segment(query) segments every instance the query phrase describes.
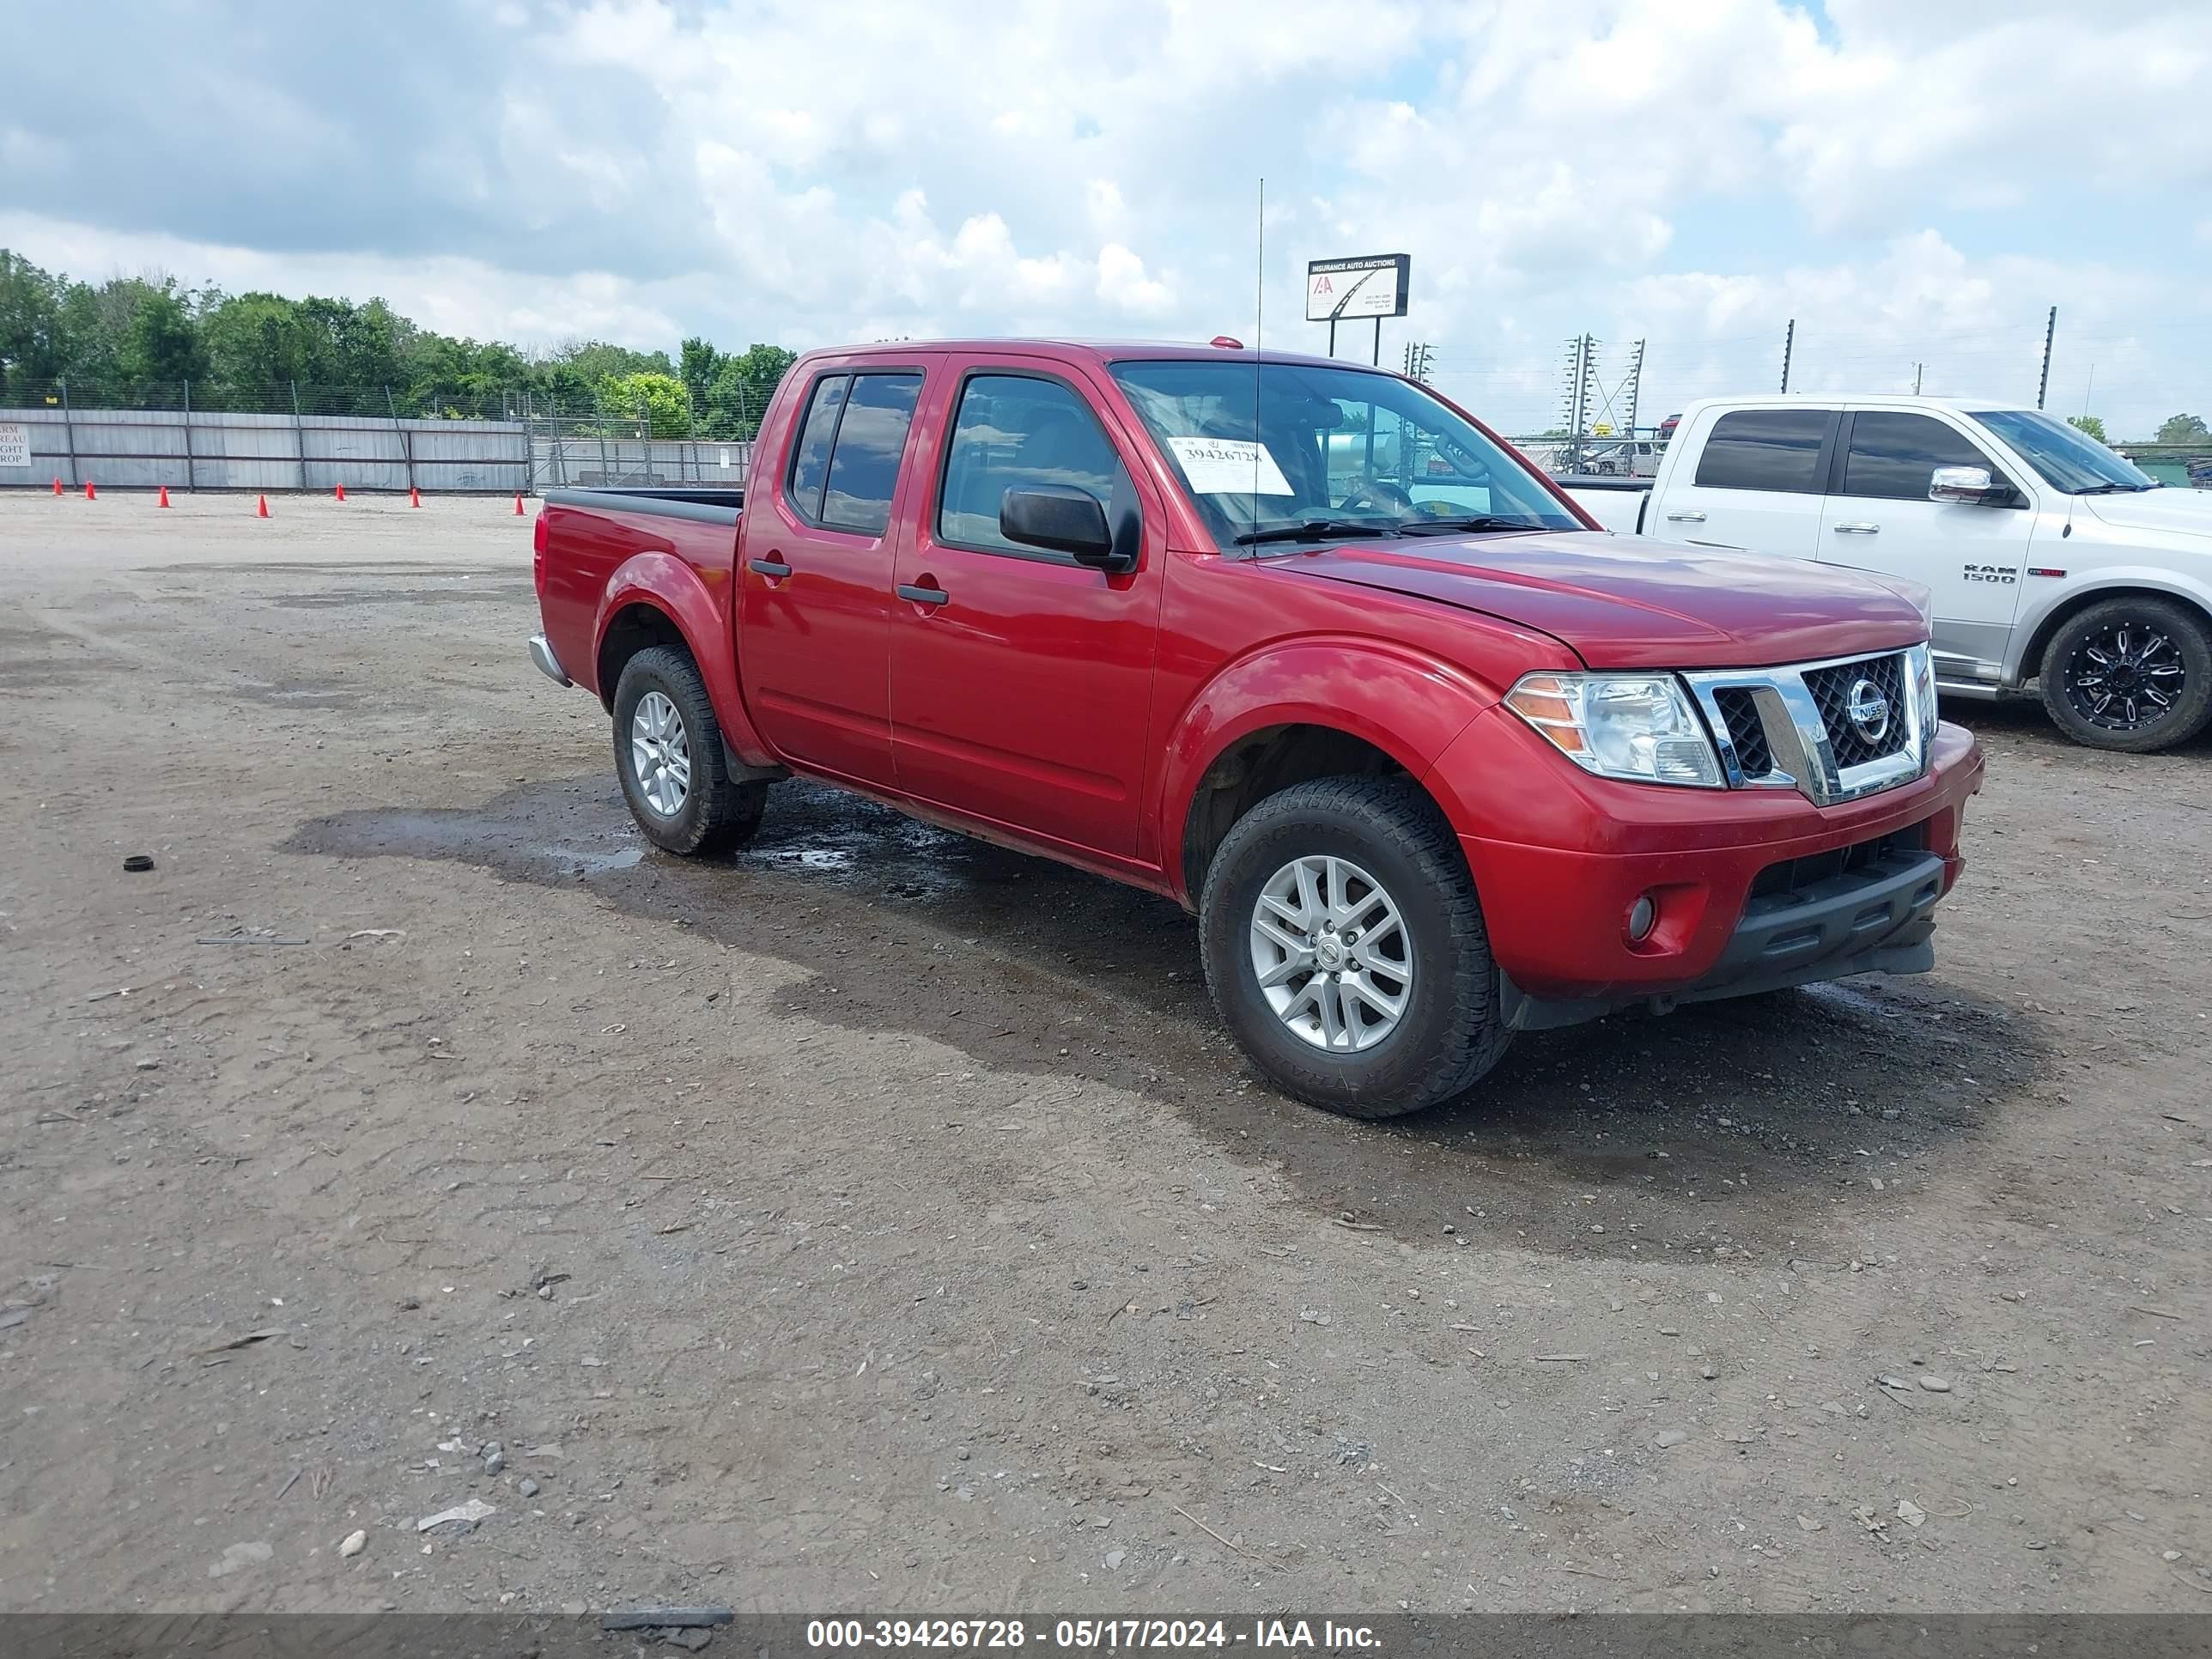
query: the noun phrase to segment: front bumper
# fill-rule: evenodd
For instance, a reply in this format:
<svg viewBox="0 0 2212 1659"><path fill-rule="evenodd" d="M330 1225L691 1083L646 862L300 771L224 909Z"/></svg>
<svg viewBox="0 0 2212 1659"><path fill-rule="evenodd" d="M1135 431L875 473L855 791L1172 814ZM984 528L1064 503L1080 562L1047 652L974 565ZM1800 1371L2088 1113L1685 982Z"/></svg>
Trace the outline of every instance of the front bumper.
<svg viewBox="0 0 2212 1659"><path fill-rule="evenodd" d="M571 687L574 683L563 668L545 635L541 633L532 635L528 642L528 651L532 661L540 671L562 688Z"/></svg>
<svg viewBox="0 0 2212 1659"><path fill-rule="evenodd" d="M1866 971L1922 972L1932 965L1930 911L1964 868L1958 844L1966 799L1979 788L1984 763L1971 734L1954 725L1940 726L1927 773L1912 783L1838 805L1820 807L1790 792L1661 787L1598 780L1562 763L1550 745L1506 710L1480 715L1433 769L1428 780L1455 822L1480 897L1492 952L1506 981L1506 1000L1523 1026L1569 1023L1622 1006L1734 995ZM1629 912L1643 896L1651 897L1658 920L1644 939L1628 937ZM1802 860L1811 878L1786 884L1791 902L1777 904L1772 869ZM1821 863L1844 848L1856 848L1848 880Z"/></svg>
<svg viewBox="0 0 2212 1659"><path fill-rule="evenodd" d="M1906 975L1933 969L1934 908L1946 889L1946 862L1936 854L1899 851L1880 854L1863 867L1825 878L1791 890L1754 895L1747 903L1713 970L1688 986L1626 998L1570 999L1532 997L1508 979L1504 982L1503 1010L1509 1030L1545 1029L1577 1024L1634 1005L1663 1014L1680 1003L1725 999L1875 971Z"/></svg>

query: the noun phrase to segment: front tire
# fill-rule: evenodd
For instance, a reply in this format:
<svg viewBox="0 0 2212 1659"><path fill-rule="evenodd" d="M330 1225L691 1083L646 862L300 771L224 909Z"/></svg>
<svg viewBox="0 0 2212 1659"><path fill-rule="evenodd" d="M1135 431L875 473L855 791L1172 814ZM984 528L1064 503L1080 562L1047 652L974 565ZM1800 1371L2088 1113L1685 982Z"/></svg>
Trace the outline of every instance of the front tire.
<svg viewBox="0 0 2212 1659"><path fill-rule="evenodd" d="M696 663L682 648L662 646L643 650L629 659L618 680L613 706L613 736L617 773L627 804L647 839L665 850L683 855L706 855L728 851L750 841L761 823L768 787L764 781L732 780L728 774L719 725Z"/></svg>
<svg viewBox="0 0 2212 1659"><path fill-rule="evenodd" d="M1455 837L1431 801L1407 779L1349 775L1295 785L1266 799L1235 823L1213 857L1200 896L1200 941L1208 987L1221 1017L1254 1064L1276 1085L1304 1102L1350 1117L1377 1119L1411 1112L1462 1094L1496 1064L1510 1041L1498 1007L1498 980L1473 879Z"/></svg>
<svg viewBox="0 0 2212 1659"><path fill-rule="evenodd" d="M2045 647L2039 673L2043 702L2060 731L2083 745L2117 752L2148 753L2185 742L2201 731L2212 714L2212 643L2201 617L2175 602L2148 597L2123 596L2087 606L2062 624Z"/></svg>

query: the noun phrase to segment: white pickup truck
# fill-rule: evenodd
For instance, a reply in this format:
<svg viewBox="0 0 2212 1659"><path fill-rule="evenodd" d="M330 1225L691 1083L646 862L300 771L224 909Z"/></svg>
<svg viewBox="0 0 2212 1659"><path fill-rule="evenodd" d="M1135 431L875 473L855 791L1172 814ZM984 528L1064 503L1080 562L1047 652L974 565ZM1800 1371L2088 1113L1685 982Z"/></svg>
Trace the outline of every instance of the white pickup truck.
<svg viewBox="0 0 2212 1659"><path fill-rule="evenodd" d="M2212 715L2212 491L2162 486L2106 447L2044 413L1982 401L1914 397L1829 398L1790 395L1707 400L1687 407L1654 479L1573 479L1568 491L1607 529L1677 542L1790 556L1904 577L1929 589L1936 667L1942 693L1986 699L2038 690L2054 722L2087 746L2135 752L2163 749L2192 738Z"/></svg>

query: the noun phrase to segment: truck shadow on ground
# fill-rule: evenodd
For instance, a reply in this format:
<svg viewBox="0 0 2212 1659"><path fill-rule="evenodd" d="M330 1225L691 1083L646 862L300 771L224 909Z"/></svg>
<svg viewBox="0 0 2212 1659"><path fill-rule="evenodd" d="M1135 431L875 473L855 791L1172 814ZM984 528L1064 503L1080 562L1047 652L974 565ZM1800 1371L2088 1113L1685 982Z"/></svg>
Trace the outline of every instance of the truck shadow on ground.
<svg viewBox="0 0 2212 1659"><path fill-rule="evenodd" d="M1308 1207L1403 1237L1456 1236L1631 1261L1674 1251L1792 1246L1800 1255L1844 1219L1848 1194L1918 1189L2046 1073L2050 1048L2032 1013L1960 995L1942 978L1853 982L1523 1036L1474 1094L1451 1104L1384 1124L1348 1122L1285 1099L1256 1078L1217 1021L1202 983L1194 921L1167 900L913 822L869 801L800 781L778 787L755 843L720 864L683 861L646 848L608 780L592 777L520 786L477 809L392 809L345 812L303 823L281 851L343 858L398 856L459 860L537 885L580 884L623 911L786 961L808 975L775 996L778 1015L864 1031L907 1031L958 1048L987 1073L1108 1082L1171 1107L1235 1159L1277 1168Z"/></svg>

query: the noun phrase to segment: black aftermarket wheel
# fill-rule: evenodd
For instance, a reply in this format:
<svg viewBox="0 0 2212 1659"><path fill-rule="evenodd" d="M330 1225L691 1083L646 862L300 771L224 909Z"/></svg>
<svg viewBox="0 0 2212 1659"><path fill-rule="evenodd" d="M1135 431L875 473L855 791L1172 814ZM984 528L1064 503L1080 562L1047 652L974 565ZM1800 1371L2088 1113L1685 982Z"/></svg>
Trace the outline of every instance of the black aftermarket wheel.
<svg viewBox="0 0 2212 1659"><path fill-rule="evenodd" d="M2178 603L2148 597L2124 596L2091 605L2066 621L2049 640L2040 667L2041 690L2046 708L2061 730L2084 745L2124 752L2148 752L2183 742L2199 732L2212 713L2212 647L2201 618Z"/></svg>
<svg viewBox="0 0 2212 1659"><path fill-rule="evenodd" d="M1233 826L1212 861L1200 898L1201 945L1208 986L1220 1014L1254 1063L1277 1085L1305 1102L1354 1117L1379 1118L1409 1112L1462 1093L1494 1065L1509 1042L1497 1008L1497 980L1475 890L1456 839L1431 802L1407 780L1358 776L1297 784L1263 800Z"/></svg>
<svg viewBox="0 0 2212 1659"><path fill-rule="evenodd" d="M618 777L634 817L648 839L666 850L686 855L727 851L750 839L760 823L768 786L764 782L733 781L728 775L718 721L694 661L678 647L657 647L632 656L620 676L613 704L613 737Z"/></svg>

